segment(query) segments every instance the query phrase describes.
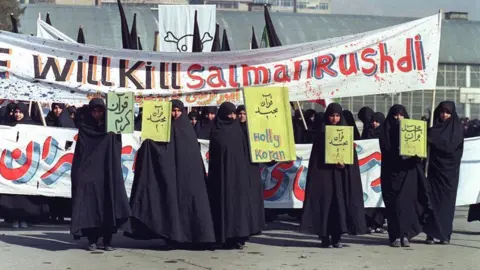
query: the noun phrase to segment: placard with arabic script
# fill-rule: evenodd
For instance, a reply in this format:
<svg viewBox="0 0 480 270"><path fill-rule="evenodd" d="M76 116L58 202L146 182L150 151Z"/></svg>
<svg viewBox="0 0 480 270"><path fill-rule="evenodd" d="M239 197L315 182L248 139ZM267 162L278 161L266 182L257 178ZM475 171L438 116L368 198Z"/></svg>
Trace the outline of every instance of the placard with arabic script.
<svg viewBox="0 0 480 270"><path fill-rule="evenodd" d="M171 102L151 101L144 101L143 106L142 125L141 136L142 140L150 139L154 141L161 142L170 142L171 124L171 110L172 112Z"/></svg>
<svg viewBox="0 0 480 270"><path fill-rule="evenodd" d="M405 156L417 156L423 158L427 158L427 135L426 137L427 129L427 121L408 119L402 119L400 122L400 155Z"/></svg>
<svg viewBox="0 0 480 270"><path fill-rule="evenodd" d="M325 130L325 164L337 164L339 163L347 165L354 163L354 144L353 127L349 126L326 125Z"/></svg>
<svg viewBox="0 0 480 270"><path fill-rule="evenodd" d="M248 130L249 136L251 157L253 162L260 163L275 161L289 161L296 160L296 150L294 142L291 116L290 109L288 88L284 87L249 87L244 89L244 98L246 109Z"/></svg>
<svg viewBox="0 0 480 270"><path fill-rule="evenodd" d="M117 134L132 134L134 131L134 92L108 92L107 97L106 132L113 132Z"/></svg>

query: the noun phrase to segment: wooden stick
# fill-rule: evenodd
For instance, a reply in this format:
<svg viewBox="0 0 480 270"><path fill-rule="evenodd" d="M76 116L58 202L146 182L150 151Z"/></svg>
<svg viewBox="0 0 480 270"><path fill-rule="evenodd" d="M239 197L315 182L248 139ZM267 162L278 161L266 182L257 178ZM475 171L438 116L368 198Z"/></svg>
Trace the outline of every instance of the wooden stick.
<svg viewBox="0 0 480 270"><path fill-rule="evenodd" d="M301 107L299 102L297 101L296 103L302 119L302 121L306 130L308 130L308 126L307 125L302 111L302 107Z"/></svg>
<svg viewBox="0 0 480 270"><path fill-rule="evenodd" d="M41 105L40 102L37 102L38 108L41 118L43 126L46 126L46 123L42 108L41 109Z"/></svg>

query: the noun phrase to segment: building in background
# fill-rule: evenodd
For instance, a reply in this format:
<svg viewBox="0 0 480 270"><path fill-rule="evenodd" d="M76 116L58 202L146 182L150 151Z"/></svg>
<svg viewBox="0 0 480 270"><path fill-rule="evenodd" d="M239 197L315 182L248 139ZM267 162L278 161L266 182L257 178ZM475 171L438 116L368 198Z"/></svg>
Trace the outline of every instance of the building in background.
<svg viewBox="0 0 480 270"><path fill-rule="evenodd" d="M216 5L217 10L246 11L251 10L250 6L255 5L268 4L273 12L289 12L308 13L331 14L331 0L122 0L122 4L127 5L143 5L153 7L157 5L175 5L198 4L209 4ZM84 6L93 5L105 5L117 4L117 0L17 0L22 4L46 4L69 5L80 5ZM295 2L297 8L294 10Z"/></svg>

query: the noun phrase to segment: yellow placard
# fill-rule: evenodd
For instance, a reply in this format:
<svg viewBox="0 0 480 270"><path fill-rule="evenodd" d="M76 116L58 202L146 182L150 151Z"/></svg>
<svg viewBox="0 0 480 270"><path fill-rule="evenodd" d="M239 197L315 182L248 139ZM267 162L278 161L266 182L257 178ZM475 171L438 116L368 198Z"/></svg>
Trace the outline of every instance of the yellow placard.
<svg viewBox="0 0 480 270"><path fill-rule="evenodd" d="M427 121L408 119L402 119L400 122L400 155L405 156L417 156L423 158L427 157Z"/></svg>
<svg viewBox="0 0 480 270"><path fill-rule="evenodd" d="M144 101L143 106L142 125L141 136L142 140L149 139L159 142L170 142L171 124L171 113L172 109L171 102L151 101Z"/></svg>
<svg viewBox="0 0 480 270"><path fill-rule="evenodd" d="M247 117L247 121L250 143L250 151L253 162L260 163L275 161L289 161L296 160L296 150L293 136L293 132L288 93L288 88L284 87L249 87L244 89L244 98Z"/></svg>
<svg viewBox="0 0 480 270"><path fill-rule="evenodd" d="M353 126L346 126L326 125L325 130L325 163L328 164L354 164L354 143Z"/></svg>

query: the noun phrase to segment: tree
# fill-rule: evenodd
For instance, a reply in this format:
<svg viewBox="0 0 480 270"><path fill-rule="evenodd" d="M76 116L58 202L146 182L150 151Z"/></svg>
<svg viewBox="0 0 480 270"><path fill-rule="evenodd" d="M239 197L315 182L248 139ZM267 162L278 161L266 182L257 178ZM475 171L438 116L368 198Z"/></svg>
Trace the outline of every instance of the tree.
<svg viewBox="0 0 480 270"><path fill-rule="evenodd" d="M0 0L0 30L4 30L11 31L12 29L12 24L10 16L13 12L14 17L17 19L17 25L20 26L20 16L24 13L25 9L25 7L20 7L19 1L15 0Z"/></svg>

